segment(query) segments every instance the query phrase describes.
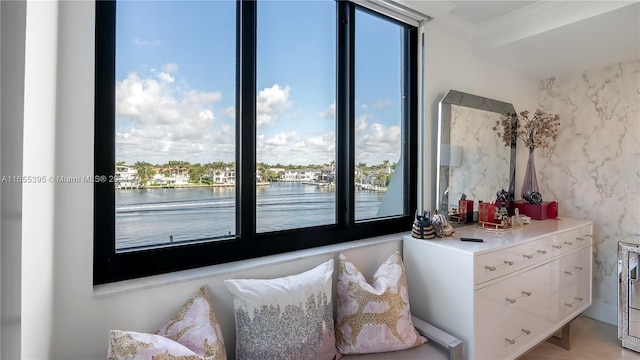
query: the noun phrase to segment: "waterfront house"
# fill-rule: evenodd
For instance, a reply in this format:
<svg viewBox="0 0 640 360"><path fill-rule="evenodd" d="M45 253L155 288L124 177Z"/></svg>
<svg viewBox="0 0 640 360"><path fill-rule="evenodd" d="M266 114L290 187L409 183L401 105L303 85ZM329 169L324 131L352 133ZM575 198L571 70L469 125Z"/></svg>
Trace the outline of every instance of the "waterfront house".
<svg viewBox="0 0 640 360"><path fill-rule="evenodd" d="M235 184L236 174L234 169L224 168L226 169L211 169L209 173L210 178L213 179L213 184Z"/></svg>
<svg viewBox="0 0 640 360"><path fill-rule="evenodd" d="M517 110L534 110L540 106L563 115L560 133L566 139L546 154L536 154L542 192L558 199L560 216L593 220L596 247L593 270L593 304L586 315L610 324L617 323L617 241L640 243L639 183L640 53L640 3L632 1L400 1L394 2L430 15L435 19L425 25L423 39L426 46L422 89L415 89L425 101L420 126L425 143L410 146L421 146L419 169L410 169L420 174L420 201L427 205L435 203L438 102L451 88L513 103ZM108 331L116 326L149 331L159 328L193 291L205 283L211 289L213 302L230 308L234 305L223 284L225 277L275 277L308 269L327 257L324 252L304 251L93 287L93 224L94 184L65 184L1 183L0 194L2 207L0 252L1 268L1 331L0 356L4 359L105 359ZM26 1L0 2L2 103L0 123L2 175L94 175L94 123L95 5L93 1ZM333 247L350 253L367 269L374 269L391 251L402 250L401 241L367 241ZM234 336L234 319L232 314L218 314L225 337ZM516 182L522 184L527 153L519 148ZM584 176L570 177L570 168L587 170ZM361 1L380 6L387 1Z"/></svg>
<svg viewBox="0 0 640 360"><path fill-rule="evenodd" d="M138 177L137 172L134 168L124 165L117 165L115 171L115 184L116 188L121 189L127 189L138 188L140 184Z"/></svg>

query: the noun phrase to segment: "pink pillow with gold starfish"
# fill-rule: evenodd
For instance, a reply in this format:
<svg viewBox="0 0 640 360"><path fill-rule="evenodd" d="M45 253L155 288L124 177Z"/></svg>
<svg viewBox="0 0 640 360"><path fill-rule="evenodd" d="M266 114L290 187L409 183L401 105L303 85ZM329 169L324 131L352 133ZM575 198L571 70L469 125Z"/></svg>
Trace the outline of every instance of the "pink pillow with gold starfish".
<svg viewBox="0 0 640 360"><path fill-rule="evenodd" d="M337 292L336 337L336 346L341 354L355 354L385 352L405 349L418 346L424 343L426 339L418 334L412 323L404 265L399 252L395 252L378 269L374 275L371 283L367 282L362 274L343 254L339 254Z"/></svg>

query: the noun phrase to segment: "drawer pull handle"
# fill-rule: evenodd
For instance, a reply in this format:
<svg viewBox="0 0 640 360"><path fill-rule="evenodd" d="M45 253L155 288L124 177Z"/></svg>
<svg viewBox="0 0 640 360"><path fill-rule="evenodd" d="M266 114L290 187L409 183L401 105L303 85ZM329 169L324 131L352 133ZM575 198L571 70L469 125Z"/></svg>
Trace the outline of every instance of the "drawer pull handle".
<svg viewBox="0 0 640 360"><path fill-rule="evenodd" d="M569 242L565 241L564 244L571 246L572 244L572 242Z"/></svg>
<svg viewBox="0 0 640 360"><path fill-rule="evenodd" d="M494 271L499 267L507 265L511 266L515 263L513 261L505 260L503 263L503 264L495 266L490 266L486 265L485 268L486 269L490 271Z"/></svg>
<svg viewBox="0 0 640 360"><path fill-rule="evenodd" d="M574 301L571 303L565 303L564 305L570 308L571 308L578 302L580 302L584 299L580 297L574 297Z"/></svg>
<svg viewBox="0 0 640 360"><path fill-rule="evenodd" d="M538 250L537 249L536 254L523 254L523 257L528 259L532 259L534 256L539 255L543 255L547 253L547 251L545 250Z"/></svg>
<svg viewBox="0 0 640 360"><path fill-rule="evenodd" d="M532 292L522 291L520 296L513 298L506 298L507 301L512 304L516 302L519 299L523 297L527 297L532 295Z"/></svg>
<svg viewBox="0 0 640 360"><path fill-rule="evenodd" d="M584 238L580 237L576 237L575 239L580 241L584 241Z"/></svg>
<svg viewBox="0 0 640 360"><path fill-rule="evenodd" d="M588 234L586 235L585 236L585 237L592 238L593 238L593 235L589 234Z"/></svg>
<svg viewBox="0 0 640 360"><path fill-rule="evenodd" d="M560 245L552 245L552 247L557 249L561 249L563 247Z"/></svg>
<svg viewBox="0 0 640 360"><path fill-rule="evenodd" d="M576 271L580 271L583 270L583 267L574 266L575 271L566 271L565 269L565 274L569 275L573 275Z"/></svg>
<svg viewBox="0 0 640 360"><path fill-rule="evenodd" d="M515 344L517 339L523 336L529 335L531 332L530 330L522 329L521 330L521 334L518 336L512 339L506 338L505 339L510 345L514 345Z"/></svg>

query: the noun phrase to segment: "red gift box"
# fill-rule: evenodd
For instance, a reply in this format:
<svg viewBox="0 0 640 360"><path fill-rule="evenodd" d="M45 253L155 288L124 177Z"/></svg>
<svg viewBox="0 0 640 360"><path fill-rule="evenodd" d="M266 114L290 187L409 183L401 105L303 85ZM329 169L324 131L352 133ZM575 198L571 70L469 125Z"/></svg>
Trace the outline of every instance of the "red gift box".
<svg viewBox="0 0 640 360"><path fill-rule="evenodd" d="M472 200L459 200L458 213L461 218L465 220L463 221L469 222L473 221L473 211L474 201Z"/></svg>
<svg viewBox="0 0 640 360"><path fill-rule="evenodd" d="M539 220L554 219L558 217L558 204L556 201L548 202L543 202L539 204L532 204L521 201L516 201L515 206L519 211L521 215L525 215L530 217L535 220Z"/></svg>
<svg viewBox="0 0 640 360"><path fill-rule="evenodd" d="M478 220L478 221L483 222L495 222L495 216L496 208L495 204L491 203L486 203L482 202L484 203L479 203Z"/></svg>

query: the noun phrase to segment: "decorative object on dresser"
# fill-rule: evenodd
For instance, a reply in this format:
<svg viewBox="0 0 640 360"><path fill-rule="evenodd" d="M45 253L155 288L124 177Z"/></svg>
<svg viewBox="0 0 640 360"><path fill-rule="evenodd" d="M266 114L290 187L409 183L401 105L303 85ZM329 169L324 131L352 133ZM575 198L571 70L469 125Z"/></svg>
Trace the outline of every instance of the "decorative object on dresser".
<svg viewBox="0 0 640 360"><path fill-rule="evenodd" d="M558 129L560 122L560 118L558 114L553 115L538 108L529 119L530 112L528 110L520 112L517 118L517 126L514 133L513 120L515 114L503 114L500 119L493 128L504 141L505 146L511 146L516 138L521 139L529 150L529 155L522 187L521 192L522 199L528 203L538 204L542 201L542 197L539 191L535 168L534 152L536 148L548 148L551 144L551 140L556 141L558 134Z"/></svg>
<svg viewBox="0 0 640 360"><path fill-rule="evenodd" d="M512 104L451 89L439 102L439 115L437 145L438 153L436 159L436 206L439 213L455 215L463 211L452 211L457 206L461 194L465 193L469 199L484 200L488 201L491 195L498 189L507 189L507 202L513 202L515 190L516 143L515 138L510 147L504 147L502 139L496 137L492 127L502 114L515 114L515 109ZM463 147L461 159L453 166L449 158L454 150ZM450 218L451 222L456 222L457 218ZM516 124L514 116L512 127ZM507 207L512 210L511 203Z"/></svg>
<svg viewBox="0 0 640 360"><path fill-rule="evenodd" d="M430 212L425 210L421 216L417 210L416 212L414 221L412 225L411 235L416 238L423 239L433 239L435 236L435 230L431 222Z"/></svg>
<svg viewBox="0 0 640 360"><path fill-rule="evenodd" d="M515 201L515 208L519 210L520 213L528 216L535 220L539 220L554 219L558 217L558 204L556 201L546 202L542 202L538 204L533 204L527 203L523 201Z"/></svg>
<svg viewBox="0 0 640 360"><path fill-rule="evenodd" d="M562 329L562 342L569 347L569 322L591 305L592 253L592 221L556 218L556 220L532 221L529 227L513 232L497 233L487 232L472 225L458 228L453 240L433 242L417 241L405 235L403 252L413 313L465 342L464 359L514 359ZM459 241L463 238L483 239L483 242Z"/></svg>

